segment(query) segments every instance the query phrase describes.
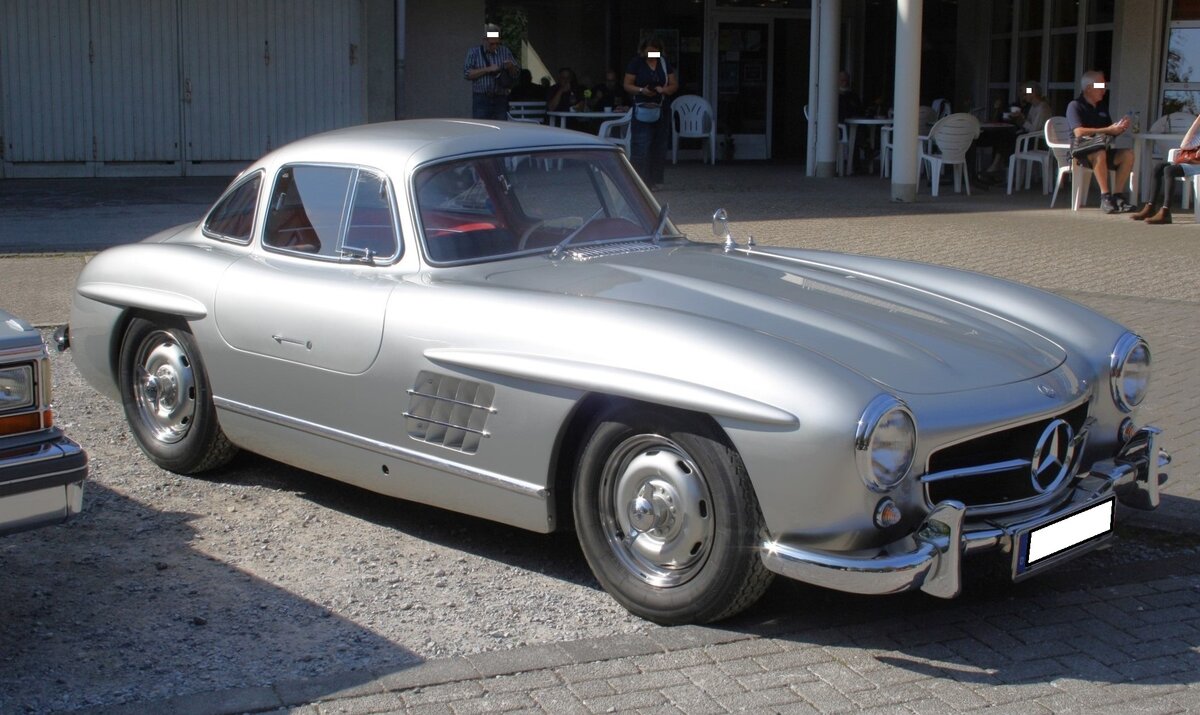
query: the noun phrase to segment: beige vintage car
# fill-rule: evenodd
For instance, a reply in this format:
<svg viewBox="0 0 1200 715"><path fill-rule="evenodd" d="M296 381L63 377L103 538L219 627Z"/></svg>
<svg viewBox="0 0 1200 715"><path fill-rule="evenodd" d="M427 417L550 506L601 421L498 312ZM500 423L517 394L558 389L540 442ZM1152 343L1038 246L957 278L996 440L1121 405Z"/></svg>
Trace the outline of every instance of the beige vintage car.
<svg viewBox="0 0 1200 715"><path fill-rule="evenodd" d="M273 152L245 170L201 220L97 255L78 278L71 317L74 360L91 384L121 402L142 450L165 469L188 474L219 467L240 448L391 496L431 504L540 532L573 528L598 581L632 612L660 623L711 622L750 606L777 574L836 589L876 595L918 589L944 598L958 594L967 556L992 551L1009 560L1013 579L1025 578L1112 539L1117 500L1153 509L1168 456L1157 445L1158 430L1137 421L1150 378L1150 348L1131 330L1063 298L996 278L941 267L865 256L755 246L730 236L722 212L713 220L718 240L703 243L683 237L616 147L584 134L518 123L424 120L362 126L307 138Z"/></svg>

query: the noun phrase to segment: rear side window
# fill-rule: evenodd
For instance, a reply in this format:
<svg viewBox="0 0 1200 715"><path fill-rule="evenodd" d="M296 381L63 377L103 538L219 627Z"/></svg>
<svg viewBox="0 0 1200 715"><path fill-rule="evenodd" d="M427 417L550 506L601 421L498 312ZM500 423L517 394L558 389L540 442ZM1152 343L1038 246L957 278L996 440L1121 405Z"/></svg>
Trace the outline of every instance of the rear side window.
<svg viewBox="0 0 1200 715"><path fill-rule="evenodd" d="M264 247L328 258L354 257L391 258L397 253L398 241L392 201L387 181L371 171L350 167L292 165L281 170L272 191L263 240Z"/></svg>
<svg viewBox="0 0 1200 715"><path fill-rule="evenodd" d="M262 175L258 173L230 191L212 210L203 228L206 233L213 236L241 242L248 242L252 231Z"/></svg>

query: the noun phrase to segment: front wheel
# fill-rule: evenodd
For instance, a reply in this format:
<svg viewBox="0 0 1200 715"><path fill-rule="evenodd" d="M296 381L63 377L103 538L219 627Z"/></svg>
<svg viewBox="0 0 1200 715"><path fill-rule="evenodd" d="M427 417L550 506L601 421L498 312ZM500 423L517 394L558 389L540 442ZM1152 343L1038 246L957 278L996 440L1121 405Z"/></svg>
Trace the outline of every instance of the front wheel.
<svg viewBox="0 0 1200 715"><path fill-rule="evenodd" d="M197 473L218 467L229 461L238 449L226 439L218 424L207 377L194 336L182 321L173 320L153 321L137 317L130 324L123 338L119 359L119 385L126 418L141 449L159 466L170 471L185 474Z"/></svg>
<svg viewBox="0 0 1200 715"><path fill-rule="evenodd" d="M634 614L661 624L702 623L729 617L755 603L773 579L758 555L761 517L754 492L739 455L719 438L714 428L699 418L666 410L622 406L611 409L593 422L575 473L574 496L575 523L580 543L594 574L608 592Z"/></svg>

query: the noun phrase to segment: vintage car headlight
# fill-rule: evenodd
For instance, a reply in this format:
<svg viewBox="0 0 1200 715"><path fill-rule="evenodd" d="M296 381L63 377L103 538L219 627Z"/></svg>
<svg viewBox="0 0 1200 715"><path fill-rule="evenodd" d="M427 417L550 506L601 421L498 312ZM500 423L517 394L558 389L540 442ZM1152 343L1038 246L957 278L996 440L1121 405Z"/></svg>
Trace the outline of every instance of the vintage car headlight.
<svg viewBox="0 0 1200 715"><path fill-rule="evenodd" d="M34 384L32 367L28 365L0 368L0 412L28 407L34 404Z"/></svg>
<svg viewBox="0 0 1200 715"><path fill-rule="evenodd" d="M906 405L896 398L889 395L880 395L869 404L859 421L856 432L855 443L857 465L861 476L867 487L876 492L883 492L894 488L907 474L914 458L917 432L914 420Z"/></svg>
<svg viewBox="0 0 1200 715"><path fill-rule="evenodd" d="M1112 397L1117 406L1125 412L1130 412L1143 401L1147 391L1150 376L1151 358L1149 347L1143 340L1135 335L1127 333L1117 343L1113 350L1110 361L1110 376Z"/></svg>

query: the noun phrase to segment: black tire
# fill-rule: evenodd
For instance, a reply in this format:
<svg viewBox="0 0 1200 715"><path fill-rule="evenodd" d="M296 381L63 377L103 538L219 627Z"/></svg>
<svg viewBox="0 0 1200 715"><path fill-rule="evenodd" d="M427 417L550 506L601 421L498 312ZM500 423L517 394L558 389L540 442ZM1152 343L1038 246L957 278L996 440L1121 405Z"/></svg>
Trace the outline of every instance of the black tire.
<svg viewBox="0 0 1200 715"><path fill-rule="evenodd" d="M660 624L704 623L730 617L756 602L774 578L759 557L762 517L742 460L706 420L684 413L644 406L617 405L592 421L576 469L573 496L575 523L581 547L596 578L612 596L634 614Z"/></svg>
<svg viewBox="0 0 1200 715"><path fill-rule="evenodd" d="M119 386L126 418L140 447L151 460L164 469L181 474L194 474L222 466L236 454L237 448L225 437L218 423L206 372L194 337L183 321L170 319L152 320L136 318L130 322L122 341L118 367Z"/></svg>

